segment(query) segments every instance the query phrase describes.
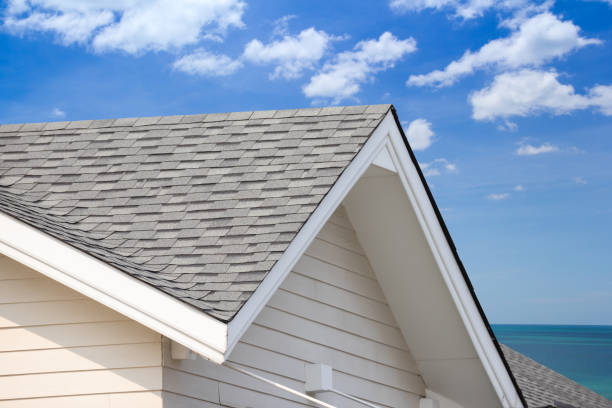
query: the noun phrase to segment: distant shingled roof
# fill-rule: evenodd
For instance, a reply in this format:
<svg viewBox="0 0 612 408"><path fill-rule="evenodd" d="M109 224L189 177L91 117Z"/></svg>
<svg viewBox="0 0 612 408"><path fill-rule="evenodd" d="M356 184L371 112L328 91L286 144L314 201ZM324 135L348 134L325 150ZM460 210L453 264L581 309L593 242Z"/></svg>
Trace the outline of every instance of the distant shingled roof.
<svg viewBox="0 0 612 408"><path fill-rule="evenodd" d="M540 364L526 356L504 345L501 345L504 354L509 365L528 404L528 408L554 407L563 408L612 408L612 401L584 387L564 376Z"/></svg>
<svg viewBox="0 0 612 408"><path fill-rule="evenodd" d="M320 108L70 122L58 122L0 126L0 210L139 279L223 321L230 321L252 294L391 107L387 105Z"/></svg>

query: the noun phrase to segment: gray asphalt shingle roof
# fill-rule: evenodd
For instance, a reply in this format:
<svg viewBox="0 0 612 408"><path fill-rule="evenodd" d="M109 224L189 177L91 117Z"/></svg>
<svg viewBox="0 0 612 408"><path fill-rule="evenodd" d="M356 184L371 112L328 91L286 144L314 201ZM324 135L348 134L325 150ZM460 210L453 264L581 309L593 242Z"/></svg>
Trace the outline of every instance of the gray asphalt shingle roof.
<svg viewBox="0 0 612 408"><path fill-rule="evenodd" d="M223 321L230 320L251 295L391 107L386 105L340 107L86 121L7 125L0 126L0 210L114 266L119 269Z"/></svg>
<svg viewBox="0 0 612 408"><path fill-rule="evenodd" d="M553 407L566 408L612 408L612 401L584 387L564 376L540 364L526 356L502 344L502 350L528 404L528 408Z"/></svg>

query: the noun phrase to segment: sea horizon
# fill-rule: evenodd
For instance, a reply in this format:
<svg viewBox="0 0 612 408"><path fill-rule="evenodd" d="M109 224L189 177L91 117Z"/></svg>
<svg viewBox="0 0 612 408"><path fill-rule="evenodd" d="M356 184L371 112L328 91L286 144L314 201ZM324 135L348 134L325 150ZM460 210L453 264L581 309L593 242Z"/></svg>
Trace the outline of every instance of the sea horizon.
<svg viewBox="0 0 612 408"><path fill-rule="evenodd" d="M612 400L612 325L576 324L491 324L492 328L499 342L504 344L559 373L596 392Z"/></svg>

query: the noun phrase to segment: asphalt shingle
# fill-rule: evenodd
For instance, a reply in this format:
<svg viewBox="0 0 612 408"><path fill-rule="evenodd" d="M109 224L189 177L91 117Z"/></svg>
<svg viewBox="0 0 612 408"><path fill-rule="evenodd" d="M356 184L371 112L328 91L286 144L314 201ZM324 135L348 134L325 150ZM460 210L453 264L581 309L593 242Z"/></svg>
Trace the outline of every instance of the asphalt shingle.
<svg viewBox="0 0 612 408"><path fill-rule="evenodd" d="M230 113L30 124L0 125L0 211L31 225L223 321L231 320L260 283L388 111L391 105L366 106Z"/></svg>
<svg viewBox="0 0 612 408"><path fill-rule="evenodd" d="M546 408L550 407L563 408L612 408L612 401L584 387L564 376L540 364L526 356L502 344L502 351L528 404L528 408Z"/></svg>

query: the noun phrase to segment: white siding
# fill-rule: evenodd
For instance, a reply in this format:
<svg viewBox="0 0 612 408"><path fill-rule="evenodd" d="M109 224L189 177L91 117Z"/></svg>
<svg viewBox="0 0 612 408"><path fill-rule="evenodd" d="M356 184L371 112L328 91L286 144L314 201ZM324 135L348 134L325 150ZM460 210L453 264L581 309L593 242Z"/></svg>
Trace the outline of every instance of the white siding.
<svg viewBox="0 0 612 408"><path fill-rule="evenodd" d="M230 360L266 377L301 391L304 391L305 365L311 363L323 363L334 367L334 386L342 391L370 401L383 407L418 407L418 399L425 394L424 383L412 358L343 208L340 208L323 229L302 258L232 352ZM165 405L172 408L198 406L213 407L300 407L309 406L304 400L223 367L201 360L171 360L168 345L164 344L164 391ZM327 393L317 396L343 407L361 406Z"/></svg>
<svg viewBox="0 0 612 408"><path fill-rule="evenodd" d="M147 328L0 254L0 408L63 407L123 408L144 406L153 408L162 406L161 336Z"/></svg>

